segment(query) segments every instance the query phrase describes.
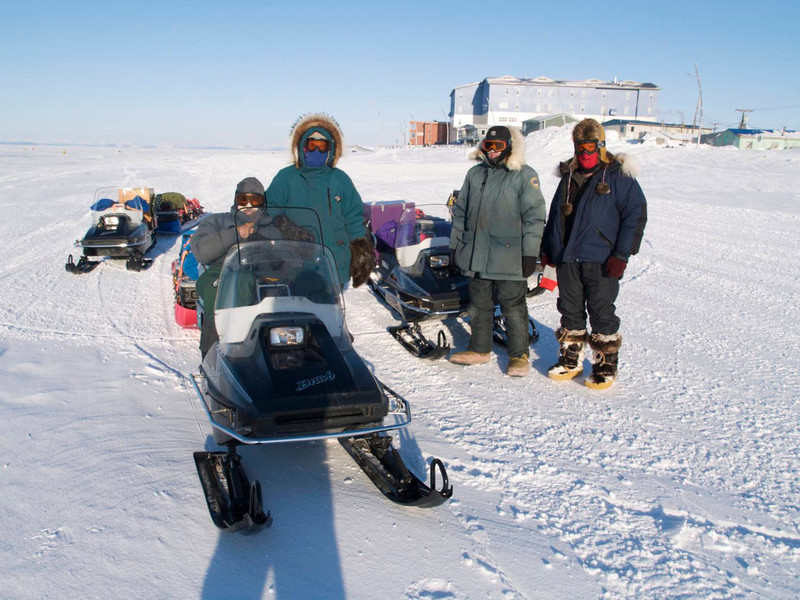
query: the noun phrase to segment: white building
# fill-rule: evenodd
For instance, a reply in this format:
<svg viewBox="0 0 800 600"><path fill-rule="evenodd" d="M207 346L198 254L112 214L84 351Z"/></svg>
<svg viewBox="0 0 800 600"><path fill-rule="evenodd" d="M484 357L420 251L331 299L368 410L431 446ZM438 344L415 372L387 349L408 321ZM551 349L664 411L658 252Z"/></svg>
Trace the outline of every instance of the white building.
<svg viewBox="0 0 800 600"><path fill-rule="evenodd" d="M659 87L651 83L644 83L627 80L606 82L596 79L581 81L554 80L543 76L532 79L521 79L509 76L490 78L454 88L451 93L450 119L454 131L454 139L462 139L465 132L470 132L479 137L484 136L487 128L496 125L513 125L521 128L524 121L537 117L556 114L567 114L579 120L589 117L602 122L612 117L646 121L656 121L656 111Z"/></svg>

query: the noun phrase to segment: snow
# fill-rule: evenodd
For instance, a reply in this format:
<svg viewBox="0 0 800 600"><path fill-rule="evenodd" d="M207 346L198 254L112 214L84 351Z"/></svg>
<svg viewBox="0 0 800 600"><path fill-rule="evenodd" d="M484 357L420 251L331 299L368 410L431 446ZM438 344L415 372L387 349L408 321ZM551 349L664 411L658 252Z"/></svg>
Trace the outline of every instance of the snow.
<svg viewBox="0 0 800 600"><path fill-rule="evenodd" d="M638 159L650 217L642 250L629 264L618 303L623 339L619 380L609 391L591 391L577 381L553 382L544 374L556 356L556 294L548 293L528 301L542 337L532 348L533 373L523 380L504 377L507 359L501 346L490 364L466 368L414 359L385 333L394 316L364 288L346 290L347 319L356 347L379 378L410 401L415 421L397 439L407 463L423 477L433 455L445 461L456 493L449 503L427 511L396 506L385 500L335 441L243 448L249 476L260 480L275 525L255 536L218 533L207 514L191 453L212 447L211 431L187 378L198 366L197 332L182 330L173 322L169 264L177 254L177 238L160 237L149 271L127 272L122 261L104 264L88 275L73 276L62 268L73 241L87 230L92 191L105 185L144 186L200 198L209 211L228 210L237 181L254 174L266 182L289 161L284 152L0 145L0 237L2 296L0 319L0 589L6 598L504 598L796 598L800 593L800 436L798 425L800 338L794 315L800 303L800 278L794 253L800 241L800 155L783 151L737 152L701 146L668 148L609 139L609 149ZM346 154L341 164L367 201L403 199L442 204L470 167L462 148L390 148ZM570 155L569 126L529 135L527 159L538 170L548 204L556 186L556 164ZM444 323L456 347L465 347L469 335L463 323Z"/></svg>

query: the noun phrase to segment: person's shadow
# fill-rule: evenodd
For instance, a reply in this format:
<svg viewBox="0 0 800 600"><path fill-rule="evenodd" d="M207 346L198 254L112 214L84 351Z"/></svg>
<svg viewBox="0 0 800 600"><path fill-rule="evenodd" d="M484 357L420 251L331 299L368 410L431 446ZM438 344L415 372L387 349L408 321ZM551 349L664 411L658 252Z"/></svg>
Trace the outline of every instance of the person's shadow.
<svg viewBox="0 0 800 600"><path fill-rule="evenodd" d="M262 599L268 581L270 590L277 599L309 598L337 600L345 598L345 594L334 524L330 476L327 464L327 450L338 451L340 446L332 441L312 441L308 442L238 447L249 480L259 480L262 484L264 511L272 513L273 525L253 535L221 531L215 551L208 568L202 590L203 600L217 600L225 598ZM212 450L219 450L210 438L206 446ZM208 526L213 527L209 517Z"/></svg>

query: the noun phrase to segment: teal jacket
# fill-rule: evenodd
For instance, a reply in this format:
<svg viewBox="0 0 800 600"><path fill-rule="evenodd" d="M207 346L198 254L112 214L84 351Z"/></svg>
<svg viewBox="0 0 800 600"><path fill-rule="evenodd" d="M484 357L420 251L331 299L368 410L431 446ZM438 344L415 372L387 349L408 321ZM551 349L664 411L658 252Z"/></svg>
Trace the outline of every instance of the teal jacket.
<svg viewBox="0 0 800 600"><path fill-rule="evenodd" d="M349 280L351 256L350 241L366 236L363 213L364 209L362 200L349 176L335 165L343 153L343 139L338 125L329 115L311 114L301 118L294 126L290 143L294 164L283 169L277 173L266 191L268 209L272 207L285 208L309 208L316 212L319 218L319 224L315 224L315 230L320 227L323 238L322 243L331 250L335 261L340 284L344 286ZM331 147L326 163L320 167L306 167L302 150L307 137L318 131L330 141ZM292 218L298 221L298 215L293 213Z"/></svg>
<svg viewBox="0 0 800 600"><path fill-rule="evenodd" d="M455 265L469 276L479 274L483 279L504 280L524 280L522 273L522 256L538 257L545 222L546 208L536 171L524 162L524 142L520 133L519 139L513 139L512 153L508 160L500 166L492 167L484 161L472 167L468 172L453 209L453 224L449 247L455 251Z"/></svg>

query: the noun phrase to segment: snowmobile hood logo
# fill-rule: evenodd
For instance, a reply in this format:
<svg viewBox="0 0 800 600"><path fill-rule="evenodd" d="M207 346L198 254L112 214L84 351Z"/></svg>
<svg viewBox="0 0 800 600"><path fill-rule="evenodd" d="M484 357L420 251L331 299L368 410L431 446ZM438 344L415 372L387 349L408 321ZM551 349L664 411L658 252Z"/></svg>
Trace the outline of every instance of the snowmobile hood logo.
<svg viewBox="0 0 800 600"><path fill-rule="evenodd" d="M297 385L296 392L302 391L308 388L328 381L332 381L335 379L335 375L330 371L329 371L324 374L309 379L301 380L297 381Z"/></svg>

